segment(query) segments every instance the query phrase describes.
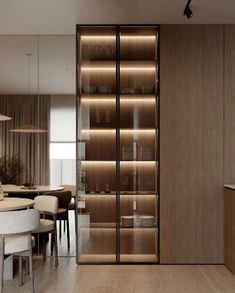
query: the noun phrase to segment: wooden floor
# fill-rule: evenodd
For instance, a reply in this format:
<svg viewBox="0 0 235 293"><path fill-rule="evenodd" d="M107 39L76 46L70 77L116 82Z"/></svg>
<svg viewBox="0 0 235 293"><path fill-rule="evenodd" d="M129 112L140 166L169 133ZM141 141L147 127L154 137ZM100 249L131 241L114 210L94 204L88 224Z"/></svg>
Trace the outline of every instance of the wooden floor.
<svg viewBox="0 0 235 293"><path fill-rule="evenodd" d="M85 293L235 293L235 277L223 266L157 266L118 265L89 265L76 266L75 258L67 257L60 257L60 262L59 267L56 271L50 257L45 264L41 259L34 260L35 284L37 293L62 292L70 293L74 292ZM27 278L23 287L18 287L18 275L14 280L5 282L5 292L29 292L29 283Z"/></svg>
<svg viewBox="0 0 235 293"><path fill-rule="evenodd" d="M71 250L68 254L67 247L65 233L59 243L59 267L55 270L53 257L47 257L45 264L40 256L34 257L34 269L36 293L61 293L71 293L75 292L82 293L235 293L235 277L223 265L215 266L194 266L147 265L76 265L75 257L72 257L75 253L74 235L71 222ZM29 292L29 281L27 276L23 286L19 288L18 279L17 270L13 281L4 281L4 293Z"/></svg>

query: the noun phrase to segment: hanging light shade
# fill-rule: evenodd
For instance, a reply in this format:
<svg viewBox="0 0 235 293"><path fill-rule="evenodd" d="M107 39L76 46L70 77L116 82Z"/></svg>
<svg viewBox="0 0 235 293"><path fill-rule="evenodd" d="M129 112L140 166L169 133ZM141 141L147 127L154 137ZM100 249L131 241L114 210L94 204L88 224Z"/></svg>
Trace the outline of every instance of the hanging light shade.
<svg viewBox="0 0 235 293"><path fill-rule="evenodd" d="M18 127L14 129L12 129L9 131L16 133L29 133L34 134L45 133L48 131L45 129L43 129L34 125L30 124L26 125L23 125ZM30 98L30 63L31 53L27 53L26 55L28 59L28 95ZM38 106L39 104L39 91L38 93ZM38 77L38 86L39 84L39 75Z"/></svg>
<svg viewBox="0 0 235 293"><path fill-rule="evenodd" d="M47 130L37 127L33 125L23 125L14 129L12 129L9 131L16 133L37 133L35 134L40 133L46 133L47 131Z"/></svg>
<svg viewBox="0 0 235 293"><path fill-rule="evenodd" d="M0 114L0 121L7 121L13 119L11 117Z"/></svg>

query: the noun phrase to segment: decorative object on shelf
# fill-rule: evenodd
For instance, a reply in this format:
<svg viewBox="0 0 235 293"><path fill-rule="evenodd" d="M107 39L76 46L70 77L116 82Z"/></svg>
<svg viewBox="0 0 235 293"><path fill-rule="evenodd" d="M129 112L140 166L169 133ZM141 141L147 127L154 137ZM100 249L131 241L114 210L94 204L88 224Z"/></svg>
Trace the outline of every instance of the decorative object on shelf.
<svg viewBox="0 0 235 293"><path fill-rule="evenodd" d="M112 87L108 85L102 85L98 86L98 92L101 94L111 94L112 92Z"/></svg>
<svg viewBox="0 0 235 293"><path fill-rule="evenodd" d="M121 88L121 93L124 94L135 94L136 92L137 91L133 88L123 88L122 90Z"/></svg>
<svg viewBox="0 0 235 293"><path fill-rule="evenodd" d="M122 160L124 160L128 161L129 160L133 160L134 156L134 154L133 147L128 147L124 146L122 150Z"/></svg>
<svg viewBox="0 0 235 293"><path fill-rule="evenodd" d="M82 88L83 93L86 94L95 94L96 92L96 87L94 86L88 85L84 85Z"/></svg>
<svg viewBox="0 0 235 293"><path fill-rule="evenodd" d="M43 129L38 126L36 126L31 124L27 124L18 127L14 129L12 129L9 131L16 133L30 133L30 134L34 133L38 134L40 133L44 133L48 131L44 129ZM30 59L32 55L31 53L28 53L24 55L26 55L28 60L28 95L30 98L30 76L31 74L30 69L31 61ZM39 91L38 93L38 114L39 112ZM38 86L39 84L39 74L38 76ZM38 88L39 90L39 85ZM39 64L38 65L39 67Z"/></svg>
<svg viewBox="0 0 235 293"><path fill-rule="evenodd" d="M100 120L100 111L96 109L95 112L95 121L98 125L101 121Z"/></svg>
<svg viewBox="0 0 235 293"><path fill-rule="evenodd" d="M142 89L142 93L145 94L149 94L153 93L154 89L155 88L151 85L143 85L141 89Z"/></svg>
<svg viewBox="0 0 235 293"><path fill-rule="evenodd" d="M148 161L149 160L153 160L153 151L151 147L140 147L139 150L139 158L140 160L144 160Z"/></svg>
<svg viewBox="0 0 235 293"><path fill-rule="evenodd" d="M144 215L140 215L139 218L139 227L149 228L154 227L155 223L155 218L154 216Z"/></svg>
<svg viewBox="0 0 235 293"><path fill-rule="evenodd" d="M106 109L106 124L110 124L111 122L111 113L110 109Z"/></svg>
<svg viewBox="0 0 235 293"><path fill-rule="evenodd" d="M150 215L134 215L132 216L121 216L121 226L124 228L130 228L134 227L139 228L151 228L155 226L155 217Z"/></svg>
<svg viewBox="0 0 235 293"><path fill-rule="evenodd" d="M12 119L11 117L1 114L0 115L0 121L8 121Z"/></svg>
<svg viewBox="0 0 235 293"><path fill-rule="evenodd" d="M100 193L100 185L101 184L97 183L95 185L95 191L96 193Z"/></svg>
<svg viewBox="0 0 235 293"><path fill-rule="evenodd" d="M105 184L105 193L110 193L110 186L107 182L107 184Z"/></svg>

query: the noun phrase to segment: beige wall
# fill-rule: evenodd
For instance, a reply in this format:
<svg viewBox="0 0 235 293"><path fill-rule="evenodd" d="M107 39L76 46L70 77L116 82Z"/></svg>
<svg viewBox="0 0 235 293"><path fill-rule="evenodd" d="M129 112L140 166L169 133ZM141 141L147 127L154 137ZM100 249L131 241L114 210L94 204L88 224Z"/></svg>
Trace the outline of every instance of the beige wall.
<svg viewBox="0 0 235 293"><path fill-rule="evenodd" d="M235 108L235 99L231 102L231 94L224 100L223 83L224 26L220 25L162 25L161 30L161 57L160 61L161 79L161 105L161 135L161 156L160 225L160 263L223 263L223 173L224 161L223 157L224 117L224 102L231 103ZM231 38L232 29L226 28L226 34L225 42ZM230 152L227 156L227 161L231 160L231 149L235 146L231 140ZM225 59L231 68L231 58L229 54ZM235 87L230 84L229 91L235 93ZM235 143L235 127L231 127L234 134L233 140ZM235 40L235 31L233 27L233 35ZM233 51L233 65L235 59ZM233 164L233 170L235 176L235 168ZM225 120L228 125L231 122Z"/></svg>

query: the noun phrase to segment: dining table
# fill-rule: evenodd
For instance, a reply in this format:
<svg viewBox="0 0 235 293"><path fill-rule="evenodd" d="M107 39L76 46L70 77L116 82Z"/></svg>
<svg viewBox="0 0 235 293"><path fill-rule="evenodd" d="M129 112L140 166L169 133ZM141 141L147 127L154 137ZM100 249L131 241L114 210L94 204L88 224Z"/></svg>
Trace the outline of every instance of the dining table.
<svg viewBox="0 0 235 293"><path fill-rule="evenodd" d="M38 185L33 188L29 188L24 186L12 185L2 185L3 191L7 196L12 197L20 197L33 199L38 195L40 195L49 192L53 192L65 190L63 186L39 185Z"/></svg>
<svg viewBox="0 0 235 293"><path fill-rule="evenodd" d="M34 200L25 198L21 198L11 197L13 198L4 197L4 199L0 201L0 212L7 211L11 211L15 210L26 209L34 206Z"/></svg>
<svg viewBox="0 0 235 293"><path fill-rule="evenodd" d="M24 186L14 185L2 185L3 191L4 193L11 194L11 193L18 194L35 193L42 194L48 192L59 191L61 191L65 188L62 186L58 186L44 185L40 185L36 186L33 188L29 188Z"/></svg>

